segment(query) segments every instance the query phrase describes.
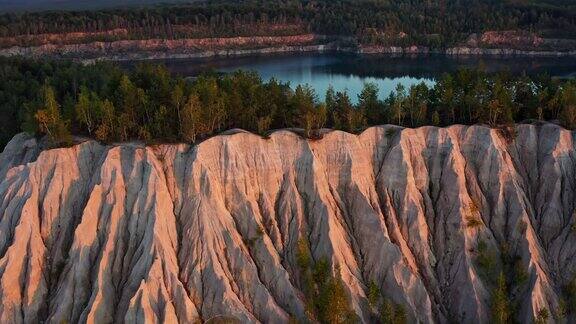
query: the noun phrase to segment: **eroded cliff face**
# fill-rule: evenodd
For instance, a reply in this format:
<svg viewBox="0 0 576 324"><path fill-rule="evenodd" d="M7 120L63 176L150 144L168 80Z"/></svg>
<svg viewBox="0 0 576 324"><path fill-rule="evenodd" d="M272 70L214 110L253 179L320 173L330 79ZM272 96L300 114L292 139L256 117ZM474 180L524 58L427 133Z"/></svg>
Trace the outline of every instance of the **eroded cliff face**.
<svg viewBox="0 0 576 324"><path fill-rule="evenodd" d="M306 305L296 253L299 240L307 240L313 260L329 259L334 275L342 278L351 306L363 322L370 322L374 315L366 296L371 282L375 283L386 298L404 306L410 319L422 322L488 322L495 280L479 261L480 253L490 253L497 259L512 259L525 276L524 281L510 284L509 291L518 308L515 316L522 322L531 321L542 308L554 312L560 304L562 287L574 277L576 245L575 216L576 165L574 134L553 124L541 126L519 125L517 139L507 142L498 131L481 126L407 129L388 126L370 128L358 136L334 130L318 141L307 141L288 131L278 131L268 139L242 132L214 137L196 146L170 145L147 147L131 144L106 146L90 141L68 148L44 150L24 135L17 135L0 156L0 316L1 322L171 322L191 323L221 315L233 316L243 322L281 323L305 316Z"/></svg>

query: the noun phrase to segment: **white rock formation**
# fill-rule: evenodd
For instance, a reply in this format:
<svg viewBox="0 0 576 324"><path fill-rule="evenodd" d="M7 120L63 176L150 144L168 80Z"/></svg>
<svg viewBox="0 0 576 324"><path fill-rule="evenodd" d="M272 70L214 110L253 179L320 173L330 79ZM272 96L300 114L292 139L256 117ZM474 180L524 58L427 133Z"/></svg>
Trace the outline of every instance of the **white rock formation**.
<svg viewBox="0 0 576 324"><path fill-rule="evenodd" d="M222 315L235 317L242 322L284 323L305 316L306 304L296 259L297 243L307 239L312 257L330 259L333 272L343 280L351 306L363 322L372 322L375 315L367 300L368 287L373 281L385 297L404 306L410 319L425 323L456 321L466 323L489 322L491 298L500 261L491 269L483 269L477 258L487 252L527 278L509 286L518 322L530 322L542 308L554 314L562 297L562 288L576 276L576 164L574 134L548 123L543 126L519 125L517 139L507 142L499 132L482 126L406 129L391 126L373 127L358 135L335 131L316 141L307 141L288 131L277 131L268 140L245 132L217 136L193 147L186 145L140 146L132 144L106 147L91 140L69 148L41 150L34 139L18 134L0 156L0 321L19 323L76 323L146 322L191 323Z"/></svg>

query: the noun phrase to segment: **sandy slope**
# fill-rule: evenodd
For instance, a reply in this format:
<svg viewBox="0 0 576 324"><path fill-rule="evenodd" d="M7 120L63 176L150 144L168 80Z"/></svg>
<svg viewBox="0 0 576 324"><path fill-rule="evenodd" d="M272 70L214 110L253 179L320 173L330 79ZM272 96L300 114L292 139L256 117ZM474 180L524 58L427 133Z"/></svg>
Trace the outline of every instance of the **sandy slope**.
<svg viewBox="0 0 576 324"><path fill-rule="evenodd" d="M106 146L90 141L68 148L41 151L35 141L21 134L15 137L0 156L0 321L5 322L151 322L188 323L223 314L237 317L243 322L279 323L304 316L305 305L295 251L299 240L308 240L313 259L328 258L344 283L354 310L365 323L373 316L366 297L368 284L375 281L385 297L405 306L410 318L425 322L488 322L490 315L490 296L495 278L490 278L477 263L479 241L494 254L508 254L529 277L509 290L518 307L518 321L530 321L540 309L557 310L562 287L574 277L576 245L575 215L576 166L573 133L551 124L542 126L518 125L518 137L510 144L495 130L479 126L465 127L402 129L391 126L374 127L357 136L335 130L319 141L306 141L287 131L276 132L268 140L246 133L217 136L194 147L179 145L148 147L133 145ZM468 225L473 218L477 226Z"/></svg>

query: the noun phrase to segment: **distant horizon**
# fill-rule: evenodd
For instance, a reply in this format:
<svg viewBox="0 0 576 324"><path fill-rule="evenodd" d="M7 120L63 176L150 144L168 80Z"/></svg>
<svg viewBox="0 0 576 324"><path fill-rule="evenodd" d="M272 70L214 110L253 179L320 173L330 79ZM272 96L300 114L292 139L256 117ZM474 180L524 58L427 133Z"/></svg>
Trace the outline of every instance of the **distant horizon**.
<svg viewBox="0 0 576 324"><path fill-rule="evenodd" d="M57 10L68 10L72 11L81 10L94 10L110 8L111 9L128 7L147 6L161 4L168 4L194 2L198 2L198 0L0 0L0 14L14 12L33 12Z"/></svg>

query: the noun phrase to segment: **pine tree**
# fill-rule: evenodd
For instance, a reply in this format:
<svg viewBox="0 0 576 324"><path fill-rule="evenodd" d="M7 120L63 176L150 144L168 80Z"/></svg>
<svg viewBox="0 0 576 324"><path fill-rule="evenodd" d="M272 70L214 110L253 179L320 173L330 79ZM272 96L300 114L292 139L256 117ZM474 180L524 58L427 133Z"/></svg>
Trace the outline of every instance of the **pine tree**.
<svg viewBox="0 0 576 324"><path fill-rule="evenodd" d="M507 288L505 275L502 271L498 277L497 281L497 285L494 290L492 296L492 318L495 324L504 324L508 323L511 316L510 301L509 301Z"/></svg>
<svg viewBox="0 0 576 324"><path fill-rule="evenodd" d="M348 297L344 285L340 276L340 271L339 267L334 268L336 275L332 275L327 259L321 259L316 263L314 274L315 280L318 284L317 308L320 322L333 324L340 323L351 323L355 321L355 315L350 307Z"/></svg>
<svg viewBox="0 0 576 324"><path fill-rule="evenodd" d="M360 111L362 111L366 118L369 125L376 125L382 123L382 115L383 111L382 106L378 98L378 88L376 84L372 83L365 83L362 92L358 96L358 107Z"/></svg>
<svg viewBox="0 0 576 324"><path fill-rule="evenodd" d="M306 86L300 86L300 85L296 87L294 94L291 99L293 108L297 112L298 120L298 126L304 129L304 136L308 138L311 136L311 132L314 127L316 123L316 119L315 102L314 91L310 87Z"/></svg>
<svg viewBox="0 0 576 324"><path fill-rule="evenodd" d="M392 301L387 298L385 298L382 304L380 311L380 319L383 324L407 324L407 317L406 312L403 306L398 304L393 303Z"/></svg>

